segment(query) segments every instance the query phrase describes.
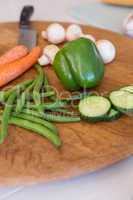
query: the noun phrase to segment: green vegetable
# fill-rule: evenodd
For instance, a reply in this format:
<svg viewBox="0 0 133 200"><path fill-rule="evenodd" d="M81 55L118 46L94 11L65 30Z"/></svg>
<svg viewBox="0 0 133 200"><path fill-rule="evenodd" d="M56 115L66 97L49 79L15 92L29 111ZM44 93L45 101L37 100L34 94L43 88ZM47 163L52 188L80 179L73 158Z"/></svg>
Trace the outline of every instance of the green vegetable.
<svg viewBox="0 0 133 200"><path fill-rule="evenodd" d="M56 96L55 92L53 88L49 83L49 81L46 73L43 74L45 74L44 83L44 87L47 93L48 92L54 92L54 94L52 97L51 95L49 99L54 100L56 100Z"/></svg>
<svg viewBox="0 0 133 200"><path fill-rule="evenodd" d="M108 114L104 117L104 121L110 122L116 120L120 118L122 114L121 115L121 111L120 113L119 111L112 108Z"/></svg>
<svg viewBox="0 0 133 200"><path fill-rule="evenodd" d="M121 88L120 90L126 91L130 93L133 93L133 85L129 85L131 86L126 86Z"/></svg>
<svg viewBox="0 0 133 200"><path fill-rule="evenodd" d="M21 112L21 111L23 108L25 104L25 103L30 91L32 90L36 82L36 80L34 81L28 86L24 92L23 91L20 97L20 98L17 99L16 111L17 113Z"/></svg>
<svg viewBox="0 0 133 200"><path fill-rule="evenodd" d="M69 101L67 102L71 101L74 101L83 99L88 96L93 95L97 95L93 92L83 92L85 93L76 94L78 95L73 95L70 97L62 99L64 101Z"/></svg>
<svg viewBox="0 0 133 200"><path fill-rule="evenodd" d="M96 86L99 85L103 78L104 74L104 65L101 57L97 49L95 44L91 41L87 39L83 38L81 38L67 43L56 55L54 61L53 66L56 73L64 87L69 90L77 90L81 88L91 88Z"/></svg>
<svg viewBox="0 0 133 200"><path fill-rule="evenodd" d="M47 121L40 118L36 117L32 115L21 113L22 114L13 113L12 116L15 117L20 118L33 122L40 124L46 127L52 131L54 131L52 132L58 134L58 131L56 127L51 123Z"/></svg>
<svg viewBox="0 0 133 200"><path fill-rule="evenodd" d="M0 144L1 144L3 143L5 138L6 138L8 132L8 128L9 118L10 118L13 107L13 104L15 100L17 95L16 91L13 91L11 95L9 96L6 104L4 109L1 121L1 125L0 140Z"/></svg>
<svg viewBox="0 0 133 200"><path fill-rule="evenodd" d="M56 112L62 113L63 114L70 115L73 116L78 114L76 113L75 112L66 110L66 109L57 108L55 109L51 109L51 111Z"/></svg>
<svg viewBox="0 0 133 200"><path fill-rule="evenodd" d="M23 128L24 128L39 134L40 135L46 138L53 144L57 147L60 147L61 145L61 141L58 135L57 134L53 134L53 132L51 130L44 126L40 124L35 123L27 120L15 117L11 117L9 120L9 123L20 127Z"/></svg>
<svg viewBox="0 0 133 200"><path fill-rule="evenodd" d="M47 103L39 105L39 106L32 104L27 104L26 107L32 109L39 109L40 108L42 110L48 110L60 108L63 108L67 106L67 102L65 101L58 100L56 101L51 103Z"/></svg>
<svg viewBox="0 0 133 200"><path fill-rule="evenodd" d="M0 102L5 102L10 95L11 95L14 90L22 90L33 82L33 80L26 80L26 81L16 85L16 86L13 87L9 89L4 91L5 90L1 91L0 92Z"/></svg>
<svg viewBox="0 0 133 200"><path fill-rule="evenodd" d="M55 95L55 92L54 91L51 91L47 92L41 93L41 96L42 98L47 97L51 97Z"/></svg>
<svg viewBox="0 0 133 200"><path fill-rule="evenodd" d="M107 98L100 96L91 96L87 97L80 101L79 106L79 111L81 115L81 118L88 121L93 122L95 122L102 121L111 108L111 104L109 100Z"/></svg>
<svg viewBox="0 0 133 200"><path fill-rule="evenodd" d="M115 107L116 108L121 112L127 114L132 114L133 112L133 94L126 91L120 90L116 91L111 92L109 96L110 100Z"/></svg>
<svg viewBox="0 0 133 200"><path fill-rule="evenodd" d="M42 69L42 67L38 64L35 65L35 66L38 71L39 75L36 81L35 86L33 90L33 99L35 103L35 105L40 105L41 103L41 98L40 91L43 84L44 79L44 75Z"/></svg>
<svg viewBox="0 0 133 200"><path fill-rule="evenodd" d="M71 122L78 122L80 121L80 117L69 117L58 115L53 114L49 113L43 113L45 112L40 113L36 111L27 109L25 109L24 108L23 113L28 114L42 118L48 121L59 122L65 122L63 123Z"/></svg>

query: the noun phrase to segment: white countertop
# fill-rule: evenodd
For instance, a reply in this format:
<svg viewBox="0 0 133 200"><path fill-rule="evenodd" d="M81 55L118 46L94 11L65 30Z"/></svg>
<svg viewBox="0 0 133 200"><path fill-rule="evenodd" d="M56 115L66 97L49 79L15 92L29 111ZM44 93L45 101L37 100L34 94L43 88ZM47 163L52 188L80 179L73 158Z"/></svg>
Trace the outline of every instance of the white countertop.
<svg viewBox="0 0 133 200"><path fill-rule="evenodd" d="M133 200L133 157L120 162L112 166L94 173L79 177L66 181L55 182L46 184L37 185L26 187L22 186L16 187L0 188L0 200L66 200L74 200L72 199L81 200ZM112 30L120 32L123 19L132 9L127 8L123 8L108 6L102 4L96 3L96 0L31 0L0 0L0 21L16 21L19 17L20 11L23 5L27 4L31 4L35 6L35 13L32 19L41 20L52 20L69 21L92 24Z"/></svg>

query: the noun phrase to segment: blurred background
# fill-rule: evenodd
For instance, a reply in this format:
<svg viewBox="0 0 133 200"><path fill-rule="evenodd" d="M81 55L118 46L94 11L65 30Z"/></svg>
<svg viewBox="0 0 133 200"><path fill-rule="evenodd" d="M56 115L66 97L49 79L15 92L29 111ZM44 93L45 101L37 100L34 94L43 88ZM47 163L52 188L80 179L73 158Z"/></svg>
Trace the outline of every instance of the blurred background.
<svg viewBox="0 0 133 200"><path fill-rule="evenodd" d="M116 6L102 3L101 4L102 0L6 0L2 1L0 1L0 21L17 21L19 18L20 12L22 8L23 5L27 4L31 4L35 6L35 13L33 17L33 19L38 20L47 20L62 21L66 21L77 22L85 24L92 24L92 25L104 28L119 32L122 32L122 27L123 21L126 17L127 15L133 11L133 7L129 5L133 5L133 0L106 0L109 1L113 1L113 3L120 4L127 4L128 6L127 7L118 5Z"/></svg>

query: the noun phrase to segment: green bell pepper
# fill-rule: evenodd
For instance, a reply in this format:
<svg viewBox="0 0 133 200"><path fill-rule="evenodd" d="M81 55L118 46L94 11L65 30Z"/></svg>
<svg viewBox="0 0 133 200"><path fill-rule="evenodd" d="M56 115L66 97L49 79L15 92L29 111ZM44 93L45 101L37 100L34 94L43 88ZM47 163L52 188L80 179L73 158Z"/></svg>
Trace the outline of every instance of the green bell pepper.
<svg viewBox="0 0 133 200"><path fill-rule="evenodd" d="M104 75L104 64L95 44L90 40L83 38L81 38L67 43L64 46L56 55L53 64L54 69L61 82L67 90L77 90L81 88L91 88L96 86L99 85Z"/></svg>

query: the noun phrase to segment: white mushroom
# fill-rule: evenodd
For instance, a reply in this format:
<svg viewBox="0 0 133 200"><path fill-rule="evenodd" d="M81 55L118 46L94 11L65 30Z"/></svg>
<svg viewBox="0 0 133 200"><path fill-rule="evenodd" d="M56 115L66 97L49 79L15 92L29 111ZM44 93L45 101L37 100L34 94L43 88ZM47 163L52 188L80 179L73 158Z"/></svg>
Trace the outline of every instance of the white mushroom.
<svg viewBox="0 0 133 200"><path fill-rule="evenodd" d="M96 42L96 45L98 49L105 64L112 62L115 58L116 54L116 49L113 43L108 40L100 40Z"/></svg>
<svg viewBox="0 0 133 200"><path fill-rule="evenodd" d="M42 31L41 34L44 39L47 39L47 31Z"/></svg>
<svg viewBox="0 0 133 200"><path fill-rule="evenodd" d="M50 64L50 60L49 59L46 55L42 55L38 60L38 63L42 66L44 66Z"/></svg>
<svg viewBox="0 0 133 200"><path fill-rule="evenodd" d="M123 25L124 33L128 36L132 38L133 38L133 12L129 15L128 16L125 20Z"/></svg>
<svg viewBox="0 0 133 200"><path fill-rule="evenodd" d="M93 35L89 34L82 34L81 37L88 39L89 39L95 43L96 41L96 40Z"/></svg>
<svg viewBox="0 0 133 200"><path fill-rule="evenodd" d="M43 54L47 56L51 64L53 63L55 56L60 49L55 45L48 45L44 48L43 53Z"/></svg>
<svg viewBox="0 0 133 200"><path fill-rule="evenodd" d="M66 40L69 41L70 41L80 38L82 34L82 30L80 26L76 24L73 24L69 26L68 27L66 31Z"/></svg>
<svg viewBox="0 0 133 200"><path fill-rule="evenodd" d="M63 42L65 39L65 31L64 27L60 24L56 23L54 23L52 24L47 27L46 31L42 31L42 36L43 38L48 40L50 42L54 44L58 44Z"/></svg>

